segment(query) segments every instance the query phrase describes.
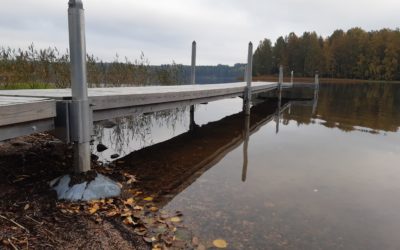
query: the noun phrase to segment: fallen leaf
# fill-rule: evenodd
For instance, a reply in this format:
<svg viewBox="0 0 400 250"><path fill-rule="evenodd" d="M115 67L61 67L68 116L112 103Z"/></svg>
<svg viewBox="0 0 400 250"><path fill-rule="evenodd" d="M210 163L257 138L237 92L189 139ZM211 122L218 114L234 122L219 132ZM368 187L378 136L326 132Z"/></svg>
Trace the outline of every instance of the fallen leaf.
<svg viewBox="0 0 400 250"><path fill-rule="evenodd" d="M123 221L124 224L129 225L134 225L138 224L134 222L131 216L127 216L129 217L126 217Z"/></svg>
<svg viewBox="0 0 400 250"><path fill-rule="evenodd" d="M143 227L139 227L141 228L135 228L134 231L137 235L142 236L146 234L147 233L147 229Z"/></svg>
<svg viewBox="0 0 400 250"><path fill-rule="evenodd" d="M153 206L148 209L152 212L157 212L159 209L157 207Z"/></svg>
<svg viewBox="0 0 400 250"><path fill-rule="evenodd" d="M99 210L99 205L98 204L94 204L89 210L89 214L91 214L91 215L95 213Z"/></svg>
<svg viewBox="0 0 400 250"><path fill-rule="evenodd" d="M118 214L119 213L115 210L113 210L109 212L106 214L106 217L112 217Z"/></svg>
<svg viewBox="0 0 400 250"><path fill-rule="evenodd" d="M144 241L148 242L146 243L151 243L157 240L156 239L155 237L149 237L143 236Z"/></svg>
<svg viewBox="0 0 400 250"><path fill-rule="evenodd" d="M221 239L217 239L213 241L213 245L218 248L226 248L228 244L227 243L225 240Z"/></svg>
<svg viewBox="0 0 400 250"><path fill-rule="evenodd" d="M31 205L27 204L24 206L24 210L28 210L30 206Z"/></svg>
<svg viewBox="0 0 400 250"><path fill-rule="evenodd" d="M132 212L130 211L125 212L121 213L121 217L128 217L132 215Z"/></svg>
<svg viewBox="0 0 400 250"><path fill-rule="evenodd" d="M142 200L149 201L153 201L153 197L147 197Z"/></svg>
<svg viewBox="0 0 400 250"><path fill-rule="evenodd" d="M162 246L159 244L155 244L152 248L152 250L162 250Z"/></svg>
<svg viewBox="0 0 400 250"><path fill-rule="evenodd" d="M181 221L182 220L178 217L174 217L170 218L171 223L172 222L175 222L176 223Z"/></svg>
<svg viewBox="0 0 400 250"><path fill-rule="evenodd" d="M124 202L125 205L132 205L134 203L134 199L132 198L130 198L125 201Z"/></svg>

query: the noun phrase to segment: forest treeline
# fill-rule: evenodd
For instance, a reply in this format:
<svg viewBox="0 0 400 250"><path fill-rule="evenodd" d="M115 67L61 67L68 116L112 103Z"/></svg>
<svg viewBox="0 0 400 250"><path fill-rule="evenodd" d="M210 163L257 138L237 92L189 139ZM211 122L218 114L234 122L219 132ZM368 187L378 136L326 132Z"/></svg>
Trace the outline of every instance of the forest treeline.
<svg viewBox="0 0 400 250"><path fill-rule="evenodd" d="M62 52L56 48L38 49L32 44L25 50L0 47L0 88L63 88L70 87L70 73L69 54L68 50ZM170 85L184 82L183 67L173 62L171 64L158 66L154 67L150 66L149 60L142 53L139 59L131 61L127 57L121 58L117 53L112 62L105 62L92 55L87 55L87 61L88 83L89 87L100 86L137 86L155 84L161 84Z"/></svg>
<svg viewBox="0 0 400 250"><path fill-rule="evenodd" d="M253 63L253 75L257 76L262 75L276 74L279 69L279 65L283 65L285 70L286 74L293 70L296 76L312 77L317 70L323 77L338 78L364 79L371 80L400 80L400 33L399 29L394 30L388 29L367 32L360 28L352 28L347 31L339 30L334 31L330 36L324 38L313 32L304 32L301 36L291 33L284 37L279 37L274 44L267 38L260 42L254 54Z"/></svg>

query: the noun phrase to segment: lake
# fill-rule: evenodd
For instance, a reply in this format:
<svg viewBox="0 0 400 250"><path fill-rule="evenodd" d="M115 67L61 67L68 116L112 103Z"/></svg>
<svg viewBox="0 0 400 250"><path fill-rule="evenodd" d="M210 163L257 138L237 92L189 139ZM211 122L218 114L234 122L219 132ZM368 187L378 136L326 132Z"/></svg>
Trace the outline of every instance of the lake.
<svg viewBox="0 0 400 250"><path fill-rule="evenodd" d="M190 107L180 107L176 109L133 117L114 119L117 124L114 128L106 128L100 123L95 126L96 138L93 149L99 141L110 148L102 153L96 153L102 161L111 161L110 155L117 153L127 166L133 168L143 188L158 194L159 205L168 210L178 210L183 212L184 223L210 248L214 239L221 238L227 241L229 249L400 249L400 132L400 84L321 84L317 97L311 100L282 101L281 105L275 100L254 100L249 118L242 113L242 98L234 98L196 105L194 114L190 115Z"/></svg>

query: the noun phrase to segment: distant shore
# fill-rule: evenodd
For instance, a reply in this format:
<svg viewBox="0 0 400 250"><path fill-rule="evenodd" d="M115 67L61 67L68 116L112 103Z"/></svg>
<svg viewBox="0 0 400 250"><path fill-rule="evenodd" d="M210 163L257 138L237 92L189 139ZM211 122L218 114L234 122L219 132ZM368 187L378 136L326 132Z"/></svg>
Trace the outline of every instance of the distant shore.
<svg viewBox="0 0 400 250"><path fill-rule="evenodd" d="M319 78L320 83L392 83L399 84L400 82L400 81L387 81L371 80L355 79L335 78ZM253 76L253 81L277 81L278 77L274 75L268 75L264 76ZM294 77L294 82L297 83L295 82L313 83L314 81L314 77ZM284 77L284 82L290 82L290 77L288 77L290 76Z"/></svg>

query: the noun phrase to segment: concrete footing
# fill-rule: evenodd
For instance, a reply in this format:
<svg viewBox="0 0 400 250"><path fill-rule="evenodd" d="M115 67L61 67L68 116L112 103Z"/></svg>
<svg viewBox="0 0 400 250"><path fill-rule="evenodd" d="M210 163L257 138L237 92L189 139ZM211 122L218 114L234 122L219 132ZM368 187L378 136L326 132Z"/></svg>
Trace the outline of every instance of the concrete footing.
<svg viewBox="0 0 400 250"><path fill-rule="evenodd" d="M94 180L72 185L70 185L71 179L71 175L65 175L57 178L50 182L50 187L57 192L57 196L59 200L80 201L78 200L87 201L94 200L113 197L119 196L121 192L121 188L119 184L105 176L98 173Z"/></svg>

